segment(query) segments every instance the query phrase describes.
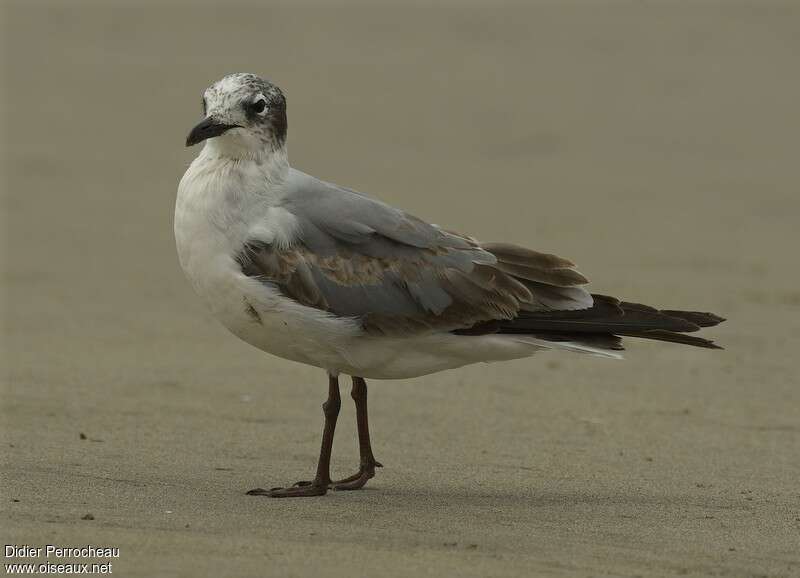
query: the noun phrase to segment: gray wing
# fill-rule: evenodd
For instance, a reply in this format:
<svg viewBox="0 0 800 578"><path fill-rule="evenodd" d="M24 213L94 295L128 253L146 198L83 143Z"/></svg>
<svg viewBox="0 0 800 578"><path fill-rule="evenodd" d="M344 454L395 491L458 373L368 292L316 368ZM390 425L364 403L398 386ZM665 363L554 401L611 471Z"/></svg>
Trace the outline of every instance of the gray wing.
<svg viewBox="0 0 800 578"><path fill-rule="evenodd" d="M327 311L337 316L358 318L367 332L382 334L410 333L428 330L463 330L487 321L513 319L520 311L573 310L592 306L592 297L581 286L588 281L565 259L507 244L481 244L471 238L443 230L397 209L353 191L324 182L292 169L283 206L297 219L297 239L291 246L283 247L252 239L238 258L245 274L275 285L284 295L305 305Z"/></svg>

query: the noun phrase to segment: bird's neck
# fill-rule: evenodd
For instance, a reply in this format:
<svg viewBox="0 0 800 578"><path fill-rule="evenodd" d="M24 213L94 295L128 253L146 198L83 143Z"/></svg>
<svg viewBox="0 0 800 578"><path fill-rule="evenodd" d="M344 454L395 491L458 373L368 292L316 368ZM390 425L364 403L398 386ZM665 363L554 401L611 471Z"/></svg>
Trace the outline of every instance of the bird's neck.
<svg viewBox="0 0 800 578"><path fill-rule="evenodd" d="M279 182L285 179L289 171L288 151L285 145L275 148L263 148L255 149L237 146L235 142L221 139L210 139L205 145L201 154L206 161L227 165L234 165L255 164L269 181Z"/></svg>

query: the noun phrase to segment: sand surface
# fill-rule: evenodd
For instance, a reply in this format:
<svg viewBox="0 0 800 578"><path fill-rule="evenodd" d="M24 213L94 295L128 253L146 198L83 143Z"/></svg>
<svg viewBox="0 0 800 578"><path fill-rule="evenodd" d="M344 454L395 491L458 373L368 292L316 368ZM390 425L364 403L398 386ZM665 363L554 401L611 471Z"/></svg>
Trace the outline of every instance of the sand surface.
<svg viewBox="0 0 800 578"><path fill-rule="evenodd" d="M800 576L800 386L798 382L800 170L800 4L752 1L729 9L709 3L545 3L530 7L491 5L251 5L3 3L3 296L0 539L4 544L109 545L122 549L113 571L118 576L566 576ZM384 467L365 491L290 502L247 496L247 488L285 484L311 475L316 460L326 380L319 370L272 358L238 341L208 316L178 269L171 229L176 184L195 151L183 148L184 136L200 116L200 91L223 73L245 70L268 75L284 88L288 96L292 163L320 177L366 191L434 222L489 240L512 241L572 258L599 291L667 307L717 311L731 320L710 333L728 348L723 353L655 343L631 343L624 363L555 353L504 365L476 366L409 381L370 383L373 446ZM353 410L346 395L335 447L334 471L346 475L357 463Z"/></svg>

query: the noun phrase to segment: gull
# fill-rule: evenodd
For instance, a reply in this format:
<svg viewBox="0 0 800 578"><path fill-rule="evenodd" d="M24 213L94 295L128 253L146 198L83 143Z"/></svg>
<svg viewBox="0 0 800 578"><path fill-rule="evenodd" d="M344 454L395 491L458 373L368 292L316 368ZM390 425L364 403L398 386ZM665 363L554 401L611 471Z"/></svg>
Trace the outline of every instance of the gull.
<svg viewBox="0 0 800 578"><path fill-rule="evenodd" d="M545 350L564 350L618 359L624 336L719 349L712 341L686 334L724 321L712 313L659 309L587 291L587 278L567 259L508 243L485 243L429 223L364 194L317 179L290 166L287 153L286 97L278 86L254 74L238 73L223 77L203 92L203 120L190 131L185 145L205 144L180 181L176 203L174 229L179 261L191 285L221 323L242 340L275 356L320 368L328 374L328 396L323 405L324 429L315 478L286 487L250 490L247 494L280 497L320 496L330 490L360 490L382 465L375 459L369 440L366 379L399 379L416 377L479 362L494 362L524 358ZM329 466L340 401L339 374L351 375L360 454L359 471L343 480L332 481Z"/></svg>

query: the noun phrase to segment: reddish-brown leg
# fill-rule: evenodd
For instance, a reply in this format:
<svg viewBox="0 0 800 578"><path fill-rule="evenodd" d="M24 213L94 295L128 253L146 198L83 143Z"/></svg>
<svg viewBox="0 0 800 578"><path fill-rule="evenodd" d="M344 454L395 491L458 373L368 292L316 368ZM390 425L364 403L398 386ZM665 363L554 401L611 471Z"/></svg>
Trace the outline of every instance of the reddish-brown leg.
<svg viewBox="0 0 800 578"><path fill-rule="evenodd" d="M294 486L285 488L273 488L269 490L258 488L248 491L247 495L260 495L272 497L297 497L318 496L326 494L328 488L331 484L330 471L330 462L335 428L341 404L339 388L338 377L329 376L329 393L327 401L322 405L325 418L320 454L315 479L309 483L299 483Z"/></svg>
<svg viewBox="0 0 800 578"><path fill-rule="evenodd" d="M337 490L354 490L362 488L375 474L375 468L383 466L374 457L371 446L368 422L367 397L367 386L364 378L353 376L351 395L355 403L359 444L360 460L359 471L344 479L332 482L332 486Z"/></svg>

